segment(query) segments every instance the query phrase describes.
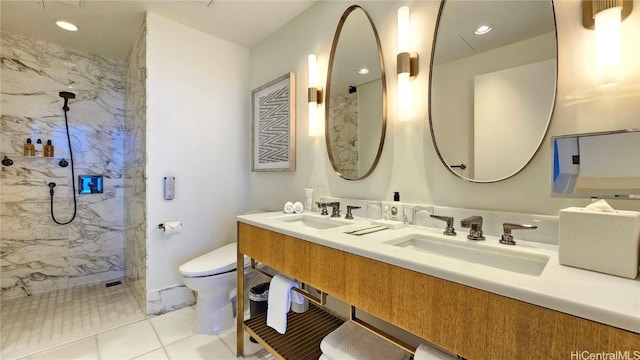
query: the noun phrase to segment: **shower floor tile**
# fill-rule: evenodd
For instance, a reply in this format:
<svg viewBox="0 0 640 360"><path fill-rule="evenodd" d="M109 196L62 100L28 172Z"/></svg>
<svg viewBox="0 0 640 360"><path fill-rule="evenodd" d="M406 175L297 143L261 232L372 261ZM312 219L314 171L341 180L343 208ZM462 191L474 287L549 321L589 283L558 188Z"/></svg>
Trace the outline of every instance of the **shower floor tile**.
<svg viewBox="0 0 640 360"><path fill-rule="evenodd" d="M45 349L54 345L69 342L113 328L144 319L145 315L140 309L128 287L124 284L106 287L106 282L96 284L86 285L18 299L3 301L1 305L0 315L1 325L0 330L1 358L19 357L22 352L27 350L31 352L35 349Z"/></svg>

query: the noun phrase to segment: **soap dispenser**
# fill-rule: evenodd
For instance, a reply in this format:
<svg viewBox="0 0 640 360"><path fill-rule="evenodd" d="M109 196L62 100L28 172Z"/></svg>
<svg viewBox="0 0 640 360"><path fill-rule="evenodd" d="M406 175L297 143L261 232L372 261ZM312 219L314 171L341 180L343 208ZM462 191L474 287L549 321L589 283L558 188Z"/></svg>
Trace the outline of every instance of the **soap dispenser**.
<svg viewBox="0 0 640 360"><path fill-rule="evenodd" d="M400 202L400 196L399 192L393 192L393 198L394 202L390 205L390 220L399 221L403 221L403 211L402 206Z"/></svg>

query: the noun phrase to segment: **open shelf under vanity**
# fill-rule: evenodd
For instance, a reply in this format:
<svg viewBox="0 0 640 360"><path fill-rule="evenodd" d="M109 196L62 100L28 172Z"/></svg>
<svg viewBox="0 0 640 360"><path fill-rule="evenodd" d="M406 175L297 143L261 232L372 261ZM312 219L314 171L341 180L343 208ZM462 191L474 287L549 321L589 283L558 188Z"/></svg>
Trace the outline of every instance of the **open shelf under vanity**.
<svg viewBox="0 0 640 360"><path fill-rule="evenodd" d="M244 329L272 354L278 359L298 359L302 360L309 359L317 360L321 356L320 343L323 338L343 324L344 320L311 303L308 310L303 313L288 312L287 321L287 330L285 334L280 334L272 328L266 325L266 312L244 321Z"/></svg>

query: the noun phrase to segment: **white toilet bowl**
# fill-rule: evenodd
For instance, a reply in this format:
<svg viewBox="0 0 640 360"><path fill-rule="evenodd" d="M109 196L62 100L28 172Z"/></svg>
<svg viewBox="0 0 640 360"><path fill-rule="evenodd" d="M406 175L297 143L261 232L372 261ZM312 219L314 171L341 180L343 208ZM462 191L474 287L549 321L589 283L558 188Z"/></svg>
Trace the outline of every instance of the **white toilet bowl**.
<svg viewBox="0 0 640 360"><path fill-rule="evenodd" d="M237 243L234 242L193 259L180 266L179 271L186 286L197 293L195 332L202 334L212 334L234 327L233 309L229 294L237 287ZM249 257L244 256L244 268L246 272L250 262Z"/></svg>

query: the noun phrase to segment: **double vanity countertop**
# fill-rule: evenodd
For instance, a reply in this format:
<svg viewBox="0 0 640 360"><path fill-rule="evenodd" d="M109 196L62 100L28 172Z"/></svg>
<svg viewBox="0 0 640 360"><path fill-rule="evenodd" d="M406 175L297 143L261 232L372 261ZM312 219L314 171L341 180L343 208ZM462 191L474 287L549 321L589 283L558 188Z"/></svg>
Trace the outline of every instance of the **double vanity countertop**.
<svg viewBox="0 0 640 360"><path fill-rule="evenodd" d="M497 237L487 235L485 241L476 242L466 239L467 233L460 231L454 236L442 235L443 229L417 227L411 225L369 233L362 231L357 235L346 233L373 226L370 220L356 217L352 220L322 216L316 213L285 214L280 211L237 216L237 221L368 258L446 280L569 314L634 332L640 334L640 278L628 279L561 265L558 259L558 246L516 239L517 246L501 245ZM506 254L506 263L512 258L516 260L509 270L475 261L475 255L471 254L471 259L465 259L464 252L480 253L479 257L491 262L494 255ZM533 258L532 263L544 258L542 271L518 270L519 259L525 259L524 263ZM427 243L436 245L433 250L422 251L412 246L403 246L416 238L425 238ZM457 248L461 256L456 256Z"/></svg>

